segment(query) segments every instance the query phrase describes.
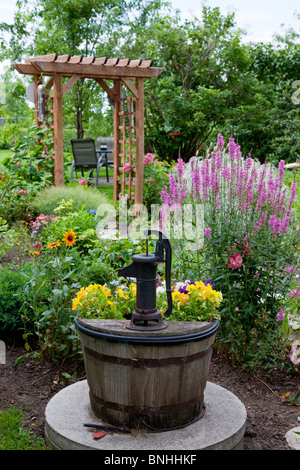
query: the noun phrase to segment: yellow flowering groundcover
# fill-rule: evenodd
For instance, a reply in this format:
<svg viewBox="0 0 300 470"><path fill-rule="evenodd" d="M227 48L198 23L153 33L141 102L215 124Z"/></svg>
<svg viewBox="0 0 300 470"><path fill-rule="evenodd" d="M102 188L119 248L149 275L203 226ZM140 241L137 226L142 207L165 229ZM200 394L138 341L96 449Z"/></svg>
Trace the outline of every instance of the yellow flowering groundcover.
<svg viewBox="0 0 300 470"><path fill-rule="evenodd" d="M76 311L79 316L83 318L124 319L134 311L136 303L136 284L132 282L129 286L125 285L119 285L117 280L109 286L97 284L92 284L85 288L81 288L77 293L73 301L72 309ZM222 294L214 290L211 284L200 281L193 282L187 281L184 283L179 283L175 284L172 292L173 308L172 314L169 320L192 321L210 321L220 318L218 309L222 300ZM167 307L165 287L162 285L157 287L157 306L163 314Z"/></svg>
<svg viewBox="0 0 300 470"><path fill-rule="evenodd" d="M99 284L92 284L85 288L80 289L73 300L72 310L76 310L77 314L82 317L87 318L118 319L123 319L134 311L136 300L136 287L135 283L132 283L128 286L118 286L117 280L115 283L112 283L110 289L108 286Z"/></svg>
<svg viewBox="0 0 300 470"><path fill-rule="evenodd" d="M220 319L219 311L218 310L223 298L221 292L214 290L210 282L196 281L194 282L188 281L183 282L179 282L175 284L172 294L173 305L172 320L189 321L211 321L215 319Z"/></svg>

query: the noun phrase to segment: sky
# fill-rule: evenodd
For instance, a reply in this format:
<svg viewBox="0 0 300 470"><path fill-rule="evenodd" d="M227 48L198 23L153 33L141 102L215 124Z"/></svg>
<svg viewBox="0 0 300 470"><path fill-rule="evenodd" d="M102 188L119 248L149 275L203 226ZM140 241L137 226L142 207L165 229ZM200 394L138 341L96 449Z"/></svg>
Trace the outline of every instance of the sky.
<svg viewBox="0 0 300 470"><path fill-rule="evenodd" d="M246 40L253 41L272 41L272 37L275 32L282 32L283 30L281 26L284 22L286 30L289 26L293 26L298 30L300 26L300 21L294 16L294 12L300 13L300 4L299 0L238 0L205 0L204 4L213 7L219 6L223 14L234 11L236 16L237 24L240 27L247 30ZM189 17L192 13L199 17L201 12L203 0L171 0L172 5L181 11L183 18ZM0 0L0 22L13 22L13 18L16 0Z"/></svg>
<svg viewBox="0 0 300 470"><path fill-rule="evenodd" d="M293 13L298 12L300 15L300 4L299 0L243 0L209 0L205 1L199 0L171 0L174 7L180 9L183 15L191 14L191 12L200 14L203 2L207 6L216 7L220 7L221 12L225 14L229 12L235 12L237 26L247 30L246 41L254 41L271 42L273 37L274 33L280 33L292 26L298 31L300 27L300 22ZM281 24L285 24L283 29Z"/></svg>

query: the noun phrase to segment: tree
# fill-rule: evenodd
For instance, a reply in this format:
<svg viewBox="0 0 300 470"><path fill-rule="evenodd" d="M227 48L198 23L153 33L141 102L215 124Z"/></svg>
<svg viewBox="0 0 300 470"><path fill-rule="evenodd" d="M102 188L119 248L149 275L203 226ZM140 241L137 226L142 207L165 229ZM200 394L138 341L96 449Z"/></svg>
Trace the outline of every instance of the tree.
<svg viewBox="0 0 300 470"><path fill-rule="evenodd" d="M23 82L20 78L13 75L11 71L6 70L2 77L1 84L3 87L3 100L0 101L0 115L2 120L0 128L0 146L9 147L15 145L17 141L23 137L28 126L30 126L34 116L33 110L28 105L25 98L26 94L25 86Z"/></svg>
<svg viewBox="0 0 300 470"><path fill-rule="evenodd" d="M147 136L150 147L157 151L161 157L171 160L180 154L185 160L189 158L203 145L212 139L220 126L224 124L228 115L248 94L245 79L250 63L247 47L241 43L242 32L236 27L233 14L221 15L219 8L204 7L201 20L196 18L182 22L178 14L153 19L151 25L140 29L140 34L136 35L136 25L132 25L130 33L133 39L124 44L125 51L132 51L153 58L154 62L163 67L164 71L156 80L147 81L145 87L146 118Z"/></svg>
<svg viewBox="0 0 300 470"><path fill-rule="evenodd" d="M9 57L12 61L21 60L21 58L52 53L89 56L93 55L110 56L116 49L116 43L120 38L117 28L122 28L132 8L143 9L143 2L136 0L131 1L121 0L36 0L31 4L26 0L18 0L14 25L0 24L0 30L11 33L10 41L2 45L2 57ZM78 138L82 138L91 116L95 116L93 103L97 103L97 109L102 106L104 93L98 84L93 80L79 80L67 94L64 100L64 116L67 123L70 115L74 117Z"/></svg>
<svg viewBox="0 0 300 470"><path fill-rule="evenodd" d="M262 43L249 45L249 49L252 60L252 65L251 69L257 78L264 87L269 90L268 95L269 103L262 108L262 112L266 113L265 138L262 147L264 154L268 159L276 162L283 158L286 162L294 161L299 158L300 150L300 141L299 137L300 125L300 104L299 100L293 98L293 93L296 96L300 82L296 80L300 78L300 53L298 41L300 36L293 31L288 31L284 37L276 36L277 41L273 43Z"/></svg>

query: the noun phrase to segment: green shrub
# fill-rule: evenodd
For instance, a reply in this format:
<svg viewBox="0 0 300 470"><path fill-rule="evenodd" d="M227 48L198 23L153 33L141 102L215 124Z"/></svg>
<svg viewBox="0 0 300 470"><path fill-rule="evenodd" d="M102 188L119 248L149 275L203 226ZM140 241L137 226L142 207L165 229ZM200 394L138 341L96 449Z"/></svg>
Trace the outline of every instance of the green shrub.
<svg viewBox="0 0 300 470"><path fill-rule="evenodd" d="M0 258L15 245L18 235L18 234L15 230L11 229L9 229L8 225L4 219L0 216Z"/></svg>
<svg viewBox="0 0 300 470"><path fill-rule="evenodd" d="M21 273L8 268L2 267L0 270L0 283L1 287L0 306L0 330L3 336L10 339L19 336L21 336L24 324L23 323L22 315L20 310L26 299L26 296L23 290L25 279ZM28 327L32 327L32 318L28 312ZM25 265L23 269L28 270Z"/></svg>
<svg viewBox="0 0 300 470"><path fill-rule="evenodd" d="M56 360L72 352L77 338L74 325L74 316L71 311L73 293L81 287L81 280L86 283L86 278L84 274L84 265L77 251L68 247L60 246L38 256L30 265L31 271L23 272L25 282L22 290L26 300L21 308L26 326L26 331L24 335L26 350L30 350L31 337L36 342L40 353L45 357L52 360ZM33 332L27 335L27 321L31 324L33 318Z"/></svg>
<svg viewBox="0 0 300 470"><path fill-rule="evenodd" d="M73 211L79 211L83 206L87 211L92 210L96 210L100 204L105 204L108 202L106 196L97 189L92 187L82 187L76 186L50 187L40 192L32 202L30 207L32 213L38 214L52 215L59 204L63 200L67 201L72 199L73 207Z"/></svg>

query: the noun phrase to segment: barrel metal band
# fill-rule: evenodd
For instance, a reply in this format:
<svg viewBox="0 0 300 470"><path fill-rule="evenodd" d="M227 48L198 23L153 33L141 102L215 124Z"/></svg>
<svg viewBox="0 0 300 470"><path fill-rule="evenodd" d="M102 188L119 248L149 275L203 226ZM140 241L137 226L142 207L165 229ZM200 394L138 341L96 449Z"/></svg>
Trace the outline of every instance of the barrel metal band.
<svg viewBox="0 0 300 470"><path fill-rule="evenodd" d="M174 404L166 405L151 407L143 405L126 405L108 401L94 395L90 389L90 397L93 402L98 405L108 409L114 410L136 415L151 415L166 414L178 412L188 409L194 405L202 404L204 400L204 395L203 393L199 396L187 402L183 403Z"/></svg>
<svg viewBox="0 0 300 470"><path fill-rule="evenodd" d="M88 355L100 361L105 362L114 363L119 365L140 368L160 367L164 367L172 365L180 365L190 363L202 358L209 354L212 350L212 346L203 351L197 353L186 357L172 357L156 359L146 358L125 358L103 354L84 346L84 352Z"/></svg>

